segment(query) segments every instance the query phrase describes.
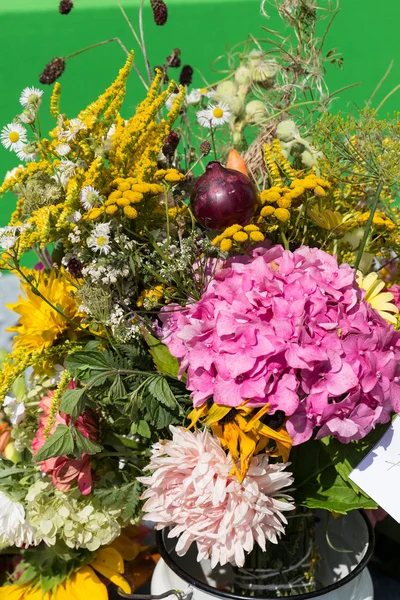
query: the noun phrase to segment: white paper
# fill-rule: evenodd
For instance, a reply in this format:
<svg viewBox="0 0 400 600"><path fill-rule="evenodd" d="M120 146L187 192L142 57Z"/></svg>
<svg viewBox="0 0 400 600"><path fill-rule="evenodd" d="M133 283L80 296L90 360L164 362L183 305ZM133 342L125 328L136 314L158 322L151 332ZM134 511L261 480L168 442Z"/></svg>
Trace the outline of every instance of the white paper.
<svg viewBox="0 0 400 600"><path fill-rule="evenodd" d="M398 522L400 523L400 418L397 417L380 440L370 452L351 473L349 477L356 484L381 507Z"/></svg>

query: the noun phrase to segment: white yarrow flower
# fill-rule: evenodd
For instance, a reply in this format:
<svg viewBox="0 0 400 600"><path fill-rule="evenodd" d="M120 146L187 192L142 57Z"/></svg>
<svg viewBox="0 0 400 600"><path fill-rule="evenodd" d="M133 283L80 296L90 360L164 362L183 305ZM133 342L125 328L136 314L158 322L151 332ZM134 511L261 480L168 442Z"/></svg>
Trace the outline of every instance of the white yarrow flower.
<svg viewBox="0 0 400 600"><path fill-rule="evenodd" d="M227 103L221 102L213 106L210 104L207 109L197 112L197 118L199 123L204 127L210 128L219 126L229 121L232 113L230 108Z"/></svg>
<svg viewBox="0 0 400 600"><path fill-rule="evenodd" d="M33 107L37 108L40 106L42 99L43 91L37 88L33 87L28 87L23 90L21 94L20 101L21 105L25 107Z"/></svg>
<svg viewBox="0 0 400 600"><path fill-rule="evenodd" d="M111 250L109 232L110 234L110 227L108 223L96 225L91 235L87 239L87 246L94 251L103 254L107 255Z"/></svg>
<svg viewBox="0 0 400 600"><path fill-rule="evenodd" d="M88 185L83 188L80 193L80 201L82 205L86 210L90 210L90 209L98 204L100 199L100 192L92 186Z"/></svg>
<svg viewBox="0 0 400 600"><path fill-rule="evenodd" d="M19 502L13 500L0 491L0 544L14 545L20 547L27 545L37 544L36 534L36 530L29 522L26 518L24 506Z"/></svg>
<svg viewBox="0 0 400 600"><path fill-rule="evenodd" d="M11 123L2 128L1 132L0 137L3 146L11 151L17 151L20 149L21 145L27 142L27 132L25 128L21 125L17 123Z"/></svg>
<svg viewBox="0 0 400 600"><path fill-rule="evenodd" d="M14 425L19 425L23 421L26 416L25 406L23 402L21 402L16 399L12 397L7 395L4 400L3 405L4 412L10 421Z"/></svg>

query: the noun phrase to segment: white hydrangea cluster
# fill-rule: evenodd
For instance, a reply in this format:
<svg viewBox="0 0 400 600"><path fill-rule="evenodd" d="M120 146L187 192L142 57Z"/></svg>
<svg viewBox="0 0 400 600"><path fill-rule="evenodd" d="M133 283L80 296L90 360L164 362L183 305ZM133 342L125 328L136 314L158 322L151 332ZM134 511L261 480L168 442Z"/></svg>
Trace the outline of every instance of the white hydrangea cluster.
<svg viewBox="0 0 400 600"><path fill-rule="evenodd" d="M36 529L37 534L47 545L51 546L55 544L57 539L62 539L69 548L84 548L94 552L101 546L109 544L120 535L121 529L119 522L120 510L104 511L95 499L84 498L76 491L65 493L58 491L49 483L39 480L30 487L26 497L27 507L27 514L29 521Z"/></svg>

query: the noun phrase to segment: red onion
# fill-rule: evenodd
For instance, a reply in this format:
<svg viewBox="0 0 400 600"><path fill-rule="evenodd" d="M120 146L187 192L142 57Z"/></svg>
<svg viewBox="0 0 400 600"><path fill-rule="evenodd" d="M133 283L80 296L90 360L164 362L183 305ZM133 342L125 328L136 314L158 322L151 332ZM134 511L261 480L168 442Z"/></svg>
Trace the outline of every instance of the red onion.
<svg viewBox="0 0 400 600"><path fill-rule="evenodd" d="M222 230L234 224L245 225L249 223L255 212L257 205L257 191L247 176L235 170L224 168L218 161L212 161L207 165L205 173L198 178L191 195L191 207L194 215L199 224L209 230Z"/></svg>

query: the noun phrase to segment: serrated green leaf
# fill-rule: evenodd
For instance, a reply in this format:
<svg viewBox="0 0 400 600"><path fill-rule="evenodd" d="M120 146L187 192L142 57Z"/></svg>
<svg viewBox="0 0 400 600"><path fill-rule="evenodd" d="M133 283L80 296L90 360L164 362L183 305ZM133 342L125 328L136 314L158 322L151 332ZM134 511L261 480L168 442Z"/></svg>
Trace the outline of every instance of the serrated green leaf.
<svg viewBox="0 0 400 600"><path fill-rule="evenodd" d="M177 406L177 402L166 379L163 377L155 377L150 379L146 386L149 393L165 406L169 408L174 408Z"/></svg>
<svg viewBox="0 0 400 600"><path fill-rule="evenodd" d="M110 358L109 354L103 351L91 350L93 351L79 351L69 355L65 362L68 370L75 372L80 370L103 371L114 367L114 363Z"/></svg>
<svg viewBox="0 0 400 600"><path fill-rule="evenodd" d="M91 455L97 454L103 450L103 446L92 441L88 438L83 435L78 429L75 430L76 440L76 444L80 452L85 453Z"/></svg>
<svg viewBox="0 0 400 600"><path fill-rule="evenodd" d="M85 402L84 398L85 388L77 388L75 389L69 389L64 392L61 398L60 411L71 416L76 417L82 413Z"/></svg>
<svg viewBox="0 0 400 600"><path fill-rule="evenodd" d="M178 360L171 355L167 346L162 343L145 330L144 329L143 334L146 342L149 347L149 351L152 357L157 370L164 374L178 379L179 364Z"/></svg>
<svg viewBox="0 0 400 600"><path fill-rule="evenodd" d="M109 389L108 396L113 399L117 400L124 397L126 394L126 390L122 380L120 376L116 375Z"/></svg>
<svg viewBox="0 0 400 600"><path fill-rule="evenodd" d="M71 430L68 426L59 424L55 432L47 439L45 443L34 456L35 463L51 458L59 456L64 456L72 454L74 449L74 442Z"/></svg>
<svg viewBox="0 0 400 600"><path fill-rule="evenodd" d="M141 419L137 425L137 434L141 436L149 439L151 436L151 431L147 422Z"/></svg>
<svg viewBox="0 0 400 600"><path fill-rule="evenodd" d="M171 424L177 423L177 420L174 414L172 413L166 408L160 404L158 400L151 396L146 397L146 405L149 419L151 424L157 429L165 429Z"/></svg>

